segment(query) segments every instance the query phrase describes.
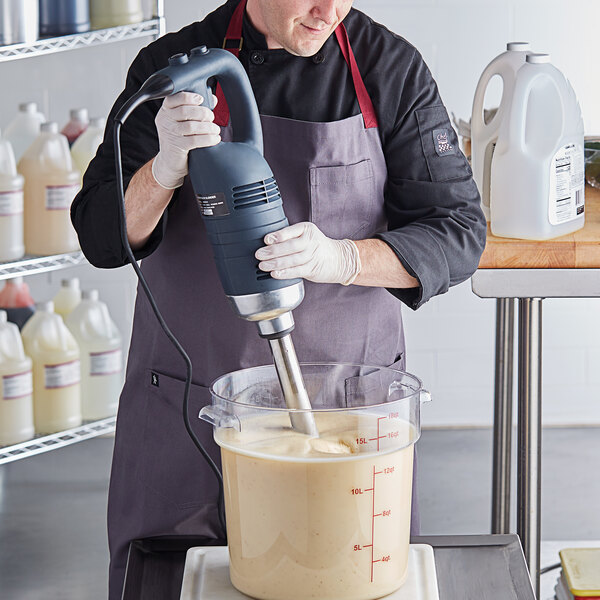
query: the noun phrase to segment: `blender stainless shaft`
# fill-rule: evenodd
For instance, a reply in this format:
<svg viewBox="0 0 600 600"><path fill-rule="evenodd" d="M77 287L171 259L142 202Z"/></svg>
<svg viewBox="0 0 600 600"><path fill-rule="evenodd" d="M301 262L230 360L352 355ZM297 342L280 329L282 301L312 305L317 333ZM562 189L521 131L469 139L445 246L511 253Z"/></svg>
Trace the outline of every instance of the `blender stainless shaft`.
<svg viewBox="0 0 600 600"><path fill-rule="evenodd" d="M304 383L294 346L291 337L290 333L280 338L268 339L280 383L288 409L303 409L308 412L289 413L293 429L317 438L318 432L311 409L311 404Z"/></svg>
<svg viewBox="0 0 600 600"><path fill-rule="evenodd" d="M288 409L303 409L309 412L312 407L304 383L301 371L290 334L294 327L294 320L291 311L299 305L304 297L304 284L300 281L288 286L259 293L239 296L228 296L237 315L246 320L256 322L260 336L268 340L285 401ZM312 412L290 413L292 427L297 431L316 437L318 433Z"/></svg>

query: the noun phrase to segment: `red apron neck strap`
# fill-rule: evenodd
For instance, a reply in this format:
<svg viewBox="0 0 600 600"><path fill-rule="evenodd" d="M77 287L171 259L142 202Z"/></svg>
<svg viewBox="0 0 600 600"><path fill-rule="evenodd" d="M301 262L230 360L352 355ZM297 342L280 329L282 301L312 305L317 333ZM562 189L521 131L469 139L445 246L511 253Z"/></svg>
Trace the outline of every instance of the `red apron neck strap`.
<svg viewBox="0 0 600 600"><path fill-rule="evenodd" d="M238 58L243 44L242 32L243 24L243 18L247 0L241 0L235 10L229 23L222 47L233 54ZM216 95L218 101L214 111L215 117L214 122L221 127L226 127L229 121L229 109L223 92L220 84L217 84Z"/></svg>
<svg viewBox="0 0 600 600"><path fill-rule="evenodd" d="M356 94L366 128L373 128L378 126L378 123L374 107L361 75L350 44L346 28L342 22L336 29L335 34L343 55L350 69L354 84Z"/></svg>
<svg viewBox="0 0 600 600"><path fill-rule="evenodd" d="M238 58L243 44L242 32L243 24L243 19L247 0L242 0L236 8L231 18L223 43L223 48L229 51Z"/></svg>
<svg viewBox="0 0 600 600"><path fill-rule="evenodd" d="M371 128L379 126L373 104L365 86L353 53L345 26L342 22L335 30L335 35L345 60L350 69L357 97L366 128ZM222 47L238 57L243 44L242 31L244 14L247 0L241 0L234 12L230 21ZM215 123L222 127L227 126L229 119L229 109L220 85L217 85L216 94L218 101L214 111L215 115Z"/></svg>

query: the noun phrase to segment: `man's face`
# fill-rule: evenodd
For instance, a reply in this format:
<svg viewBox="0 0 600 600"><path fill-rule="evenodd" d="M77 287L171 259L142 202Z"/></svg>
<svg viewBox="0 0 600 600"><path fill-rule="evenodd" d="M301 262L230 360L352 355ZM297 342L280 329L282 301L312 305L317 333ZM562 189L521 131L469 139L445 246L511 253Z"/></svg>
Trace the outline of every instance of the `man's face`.
<svg viewBox="0 0 600 600"><path fill-rule="evenodd" d="M247 9L250 18L255 27L265 35L269 48L283 48L293 54L301 56L311 56L318 52L328 38L338 25L347 15L352 5L353 0L248 0Z"/></svg>

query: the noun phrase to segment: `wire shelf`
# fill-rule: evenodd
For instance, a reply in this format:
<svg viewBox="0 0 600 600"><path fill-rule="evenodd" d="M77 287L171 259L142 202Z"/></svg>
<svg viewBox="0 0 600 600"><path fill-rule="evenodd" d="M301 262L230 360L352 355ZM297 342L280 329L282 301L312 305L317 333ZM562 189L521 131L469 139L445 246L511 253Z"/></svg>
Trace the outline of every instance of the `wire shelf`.
<svg viewBox="0 0 600 600"><path fill-rule="evenodd" d="M162 16L135 24L97 30L93 30L85 33L41 39L29 44L16 44L5 46L0 46L0 62L54 53L79 48L143 37L161 35L164 29Z"/></svg>
<svg viewBox="0 0 600 600"><path fill-rule="evenodd" d="M38 437L31 440L10 446L0 447L0 465L12 462L57 449L103 435L113 433L115 429L116 417L111 417L102 420L87 422L79 427L49 435Z"/></svg>
<svg viewBox="0 0 600 600"><path fill-rule="evenodd" d="M0 280L10 279L19 276L24 276L38 274L75 266L85 263L86 259L81 251L49 256L27 256L17 261L0 263Z"/></svg>

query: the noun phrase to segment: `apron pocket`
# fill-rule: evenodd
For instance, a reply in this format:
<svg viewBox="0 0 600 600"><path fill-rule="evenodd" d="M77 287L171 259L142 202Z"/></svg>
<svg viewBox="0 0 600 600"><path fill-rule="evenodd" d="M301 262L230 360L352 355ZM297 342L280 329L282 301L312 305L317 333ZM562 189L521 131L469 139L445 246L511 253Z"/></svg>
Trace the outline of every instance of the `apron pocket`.
<svg viewBox="0 0 600 600"><path fill-rule="evenodd" d="M387 389L388 376L382 379L379 369L374 371L364 373L359 376L349 377L344 381L345 393L345 407L359 407L364 406L367 399L372 399L376 398L378 402L384 402ZM404 354L402 353L397 356L395 361L386 368L394 369L404 371Z"/></svg>
<svg viewBox="0 0 600 600"><path fill-rule="evenodd" d="M160 498L162 503L184 509L207 504L215 504L217 500L217 485L215 477L189 435L184 425L182 409L185 383L183 381L149 369L146 374L144 427L142 467L140 475L145 486ZM201 407L211 402L208 388L199 385L191 384L188 412L192 428L215 462L220 466L220 452L213 439L212 427L200 421L198 414Z"/></svg>
<svg viewBox="0 0 600 600"><path fill-rule="evenodd" d="M310 167L310 220L317 225L324 234L334 239L352 238L358 239L359 234L366 232L370 225L375 232L378 214L375 193L375 181L371 159L367 159L350 165Z"/></svg>

